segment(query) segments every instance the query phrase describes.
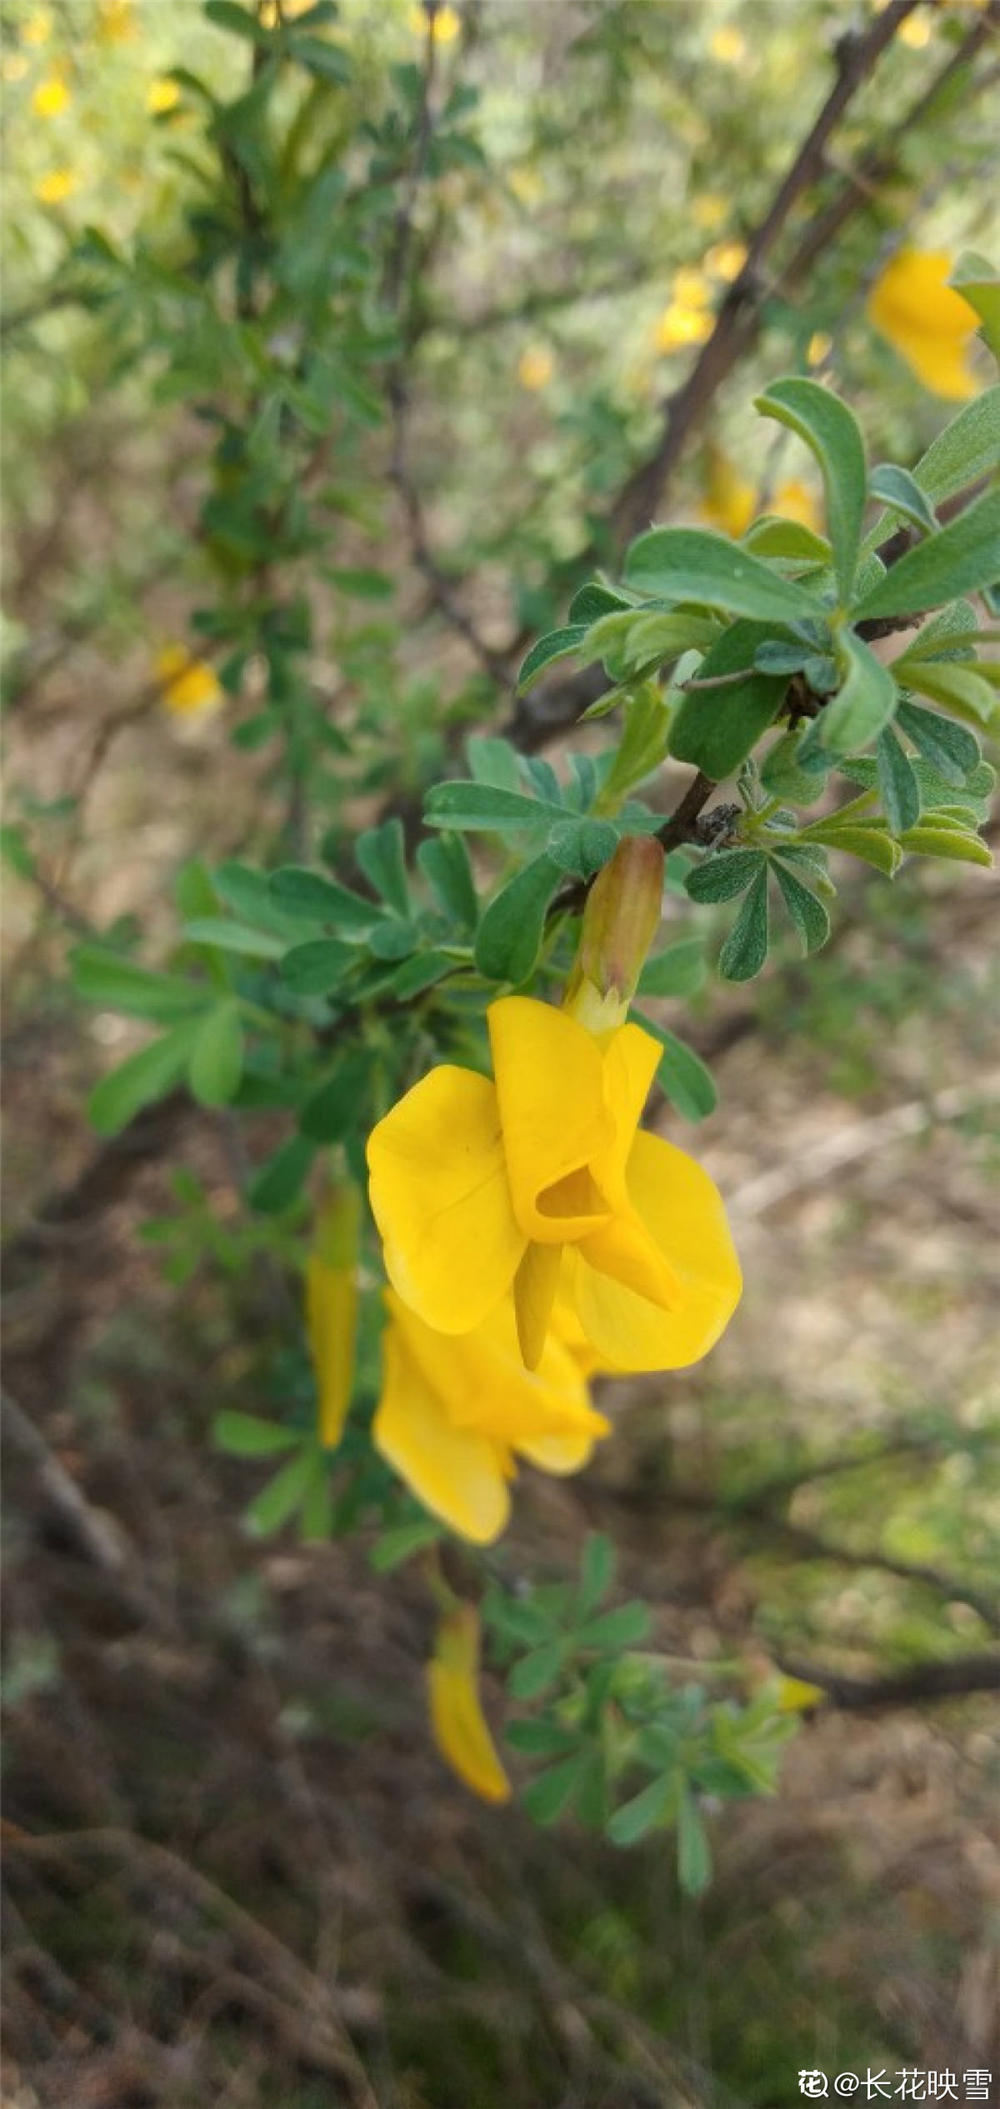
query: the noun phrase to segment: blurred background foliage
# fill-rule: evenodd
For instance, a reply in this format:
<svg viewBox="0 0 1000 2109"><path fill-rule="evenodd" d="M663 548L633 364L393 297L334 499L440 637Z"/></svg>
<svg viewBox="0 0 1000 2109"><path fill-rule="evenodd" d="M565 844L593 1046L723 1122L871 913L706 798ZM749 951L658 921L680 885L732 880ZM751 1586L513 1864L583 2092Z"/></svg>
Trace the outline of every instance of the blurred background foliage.
<svg viewBox="0 0 1000 2109"><path fill-rule="evenodd" d="M190 860L341 847L388 800L405 813L470 732L505 728L530 749L564 730L556 705L511 702L519 651L563 616L574 585L620 553L629 480L649 456L833 75L837 44L875 18L835 0L470 0L433 24L434 129L419 151L429 22L404 0L342 0L335 23L284 0L287 23L348 55L289 69L226 169L192 78L225 102L253 92L253 39L188 0L4 0L3 16L7 771L6 965L12 1506L6 1685L11 1852L8 2039L16 2103L377 2103L380 2109L788 2102L800 2067L996 2066L995 1707L998 1440L990 1281L996 1193L994 881L981 871L906 868L893 885L851 874L833 944L807 967L783 953L751 992L710 988L670 1013L716 1070L721 1101L698 1140L732 1204L750 1286L741 1324L693 1378L616 1391L620 1438L584 1481L536 1488L504 1553L506 1579L573 1566L585 1527L607 1529L677 1661L746 1688L776 1660L829 1690L789 1753L781 1797L715 1824L718 1882L704 1901L683 1900L658 1844L625 1856L469 1805L421 1744L427 1612L408 1576L372 1577L365 1545L254 1544L238 1526L254 1474L207 1449L218 1406L257 1410L291 1320L272 1288L297 1232L245 1205L248 1168L229 1119L167 1104L121 1144L94 1150L80 1108L103 1068L134 1045L131 1025L106 1012L84 1020L65 986L66 941L96 930L156 961L176 939L175 878ZM873 459L916 460L949 414L868 317L867 294L899 248L989 249L996 183L996 9L947 1L911 9L847 110L750 295L742 354L712 385L656 512L737 532L761 502L816 520L821 497L801 448L748 413L766 381L795 368L832 379L862 418ZM266 370L302 382L303 314L334 377L274 472L309 501L300 547L234 543L218 412L244 417ZM258 654L198 623L205 606L260 612L305 602L304 694L349 739L276 746ZM213 337L198 279L240 323L226 215L246 208L248 167L282 254L287 309ZM201 679L172 689L162 653L205 654ZM282 1137L264 1114L254 1157Z"/></svg>

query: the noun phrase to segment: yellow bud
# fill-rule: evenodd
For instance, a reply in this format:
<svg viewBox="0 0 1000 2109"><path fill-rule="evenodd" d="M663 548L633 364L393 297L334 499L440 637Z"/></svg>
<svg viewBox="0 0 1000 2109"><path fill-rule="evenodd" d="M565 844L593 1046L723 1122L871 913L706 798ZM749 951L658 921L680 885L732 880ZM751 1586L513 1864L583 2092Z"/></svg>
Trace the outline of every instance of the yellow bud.
<svg viewBox="0 0 1000 2109"><path fill-rule="evenodd" d="M65 201L78 188L78 178L72 170L64 168L50 171L34 184L34 195L41 204L52 206L57 205Z"/></svg>
<svg viewBox="0 0 1000 2109"><path fill-rule="evenodd" d="M441 1755L468 1787L484 1800L497 1803L509 1800L511 1789L483 1713L478 1690L480 1632L478 1615L472 1605L461 1605L441 1621L436 1636L434 1654L428 1666L428 1694L434 1738Z"/></svg>
<svg viewBox="0 0 1000 2109"><path fill-rule="evenodd" d="M206 662L194 658L183 645L166 646L156 657L156 674L162 686L164 706L174 715L195 717L215 709L223 701L223 691L214 671Z"/></svg>
<svg viewBox="0 0 1000 2109"><path fill-rule="evenodd" d="M564 1007L596 1035L612 1030L623 1022L647 955L660 923L664 865L664 849L654 836L625 836L588 891L578 952Z"/></svg>
<svg viewBox="0 0 1000 2109"><path fill-rule="evenodd" d="M550 352L544 346L526 348L518 363L517 374L521 386L532 392L536 392L544 388L552 378L554 371L554 361Z"/></svg>
<svg viewBox="0 0 1000 2109"><path fill-rule="evenodd" d="M707 252L705 259L706 267L716 276L728 282L736 278L743 267L747 255L746 244L735 240L730 240L716 245Z"/></svg>
<svg viewBox="0 0 1000 2109"><path fill-rule="evenodd" d="M147 91L146 102L147 110L152 114L163 114L174 108L180 100L180 89L177 83L168 77L160 77L152 81Z"/></svg>
<svg viewBox="0 0 1000 2109"><path fill-rule="evenodd" d="M704 272L697 268L689 267L681 267L674 275L672 293L674 302L683 307L701 308L711 304L711 290Z"/></svg>
<svg viewBox="0 0 1000 2109"><path fill-rule="evenodd" d="M833 339L827 332L817 331L811 336L807 348L807 362L812 367L824 365L833 347Z"/></svg>
<svg viewBox="0 0 1000 2109"><path fill-rule="evenodd" d="M45 119L49 119L60 115L67 108L69 101L69 92L63 80L57 75L52 75L39 82L32 95L32 107L36 115Z"/></svg>
<svg viewBox="0 0 1000 2109"><path fill-rule="evenodd" d="M714 324L713 313L703 308L695 308L672 302L663 312L656 326L656 342L659 350L668 353L685 346L704 342L711 334Z"/></svg>

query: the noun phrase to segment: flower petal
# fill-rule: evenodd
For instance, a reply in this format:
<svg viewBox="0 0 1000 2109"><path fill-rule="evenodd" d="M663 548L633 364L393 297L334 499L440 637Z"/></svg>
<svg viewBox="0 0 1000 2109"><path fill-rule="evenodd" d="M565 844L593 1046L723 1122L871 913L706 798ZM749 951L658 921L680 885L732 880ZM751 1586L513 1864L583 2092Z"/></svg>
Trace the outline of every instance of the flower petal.
<svg viewBox="0 0 1000 2109"><path fill-rule="evenodd" d="M384 1370L383 1389L373 1423L372 1438L377 1449L428 1509L462 1536L478 1544L490 1543L500 1535L510 1513L503 1454L494 1441L472 1429L457 1427L407 1348L401 1328L390 1324L383 1341Z"/></svg>
<svg viewBox="0 0 1000 2109"><path fill-rule="evenodd" d="M637 1371L686 1367L706 1354L723 1331L740 1297L742 1280L720 1195L705 1170L694 1160L661 1138L639 1131L628 1163L628 1186L634 1208L665 1264L676 1277L679 1301L668 1310L592 1267L580 1249L568 1256L578 1321L602 1361L614 1369Z"/></svg>
<svg viewBox="0 0 1000 2109"><path fill-rule="evenodd" d="M525 1240L512 1211L494 1086L478 1074L452 1065L440 1065L413 1087L374 1128L368 1143L371 1207L384 1242L386 1270L398 1293L428 1325L448 1334L474 1328L506 1292L523 1253Z"/></svg>
<svg viewBox="0 0 1000 2109"><path fill-rule="evenodd" d="M593 1036L577 1020L547 1004L530 998L508 997L493 1003L487 1011L504 1149L514 1211L524 1237L555 1244L582 1234L607 1216L607 1208L588 1175L588 1167L613 1141L614 1127L604 1101L602 1052Z"/></svg>
<svg viewBox="0 0 1000 2109"><path fill-rule="evenodd" d="M551 1317L562 1262L562 1246L532 1242L528 1244L514 1279L513 1292L518 1339L524 1364L530 1370L537 1368L543 1351Z"/></svg>
<svg viewBox="0 0 1000 2109"><path fill-rule="evenodd" d="M524 1366L517 1337L512 1299L507 1297L473 1333L447 1337L428 1328L390 1291L386 1297L393 1321L386 1338L400 1337L407 1357L455 1431L474 1431L502 1450L545 1435L602 1434L607 1428L604 1418L592 1408L578 1359L551 1333L534 1372Z"/></svg>
<svg viewBox="0 0 1000 2109"><path fill-rule="evenodd" d="M492 1739L480 1703L478 1687L478 1619L471 1607L463 1606L442 1622L427 1673L429 1705L433 1734L440 1753L464 1783L484 1800L497 1803L509 1800L511 1788Z"/></svg>

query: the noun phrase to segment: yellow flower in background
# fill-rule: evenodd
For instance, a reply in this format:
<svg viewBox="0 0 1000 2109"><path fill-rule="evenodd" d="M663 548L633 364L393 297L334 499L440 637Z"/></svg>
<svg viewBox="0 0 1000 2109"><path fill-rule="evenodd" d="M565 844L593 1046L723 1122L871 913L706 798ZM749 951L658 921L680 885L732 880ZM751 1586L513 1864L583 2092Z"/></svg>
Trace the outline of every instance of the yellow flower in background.
<svg viewBox="0 0 1000 2109"><path fill-rule="evenodd" d="M529 205L537 203L543 195L544 183L539 171L528 164L524 164L511 170L508 176L509 189L522 204Z"/></svg>
<svg viewBox="0 0 1000 2109"><path fill-rule="evenodd" d="M52 74L39 82L32 95L32 107L36 115L47 120L61 115L68 106L70 100L69 91L64 81L57 75Z"/></svg>
<svg viewBox="0 0 1000 2109"><path fill-rule="evenodd" d="M541 391L551 381L555 369L553 355L543 346L528 347L519 358L517 376L522 387L532 392Z"/></svg>
<svg viewBox="0 0 1000 2109"><path fill-rule="evenodd" d="M24 23L21 33L23 42L34 47L40 47L50 40L52 29L52 15L50 10L42 9L34 12Z"/></svg>
<svg viewBox="0 0 1000 2109"><path fill-rule="evenodd" d="M510 1798L511 1788L486 1723L479 1696L480 1629L478 1615L472 1605L462 1605L441 1620L427 1673L429 1706L435 1743L444 1759L471 1790L487 1802L502 1803Z"/></svg>
<svg viewBox="0 0 1000 2109"><path fill-rule="evenodd" d="M146 96L146 108L152 114L163 114L176 107L182 97L178 83L167 76L155 78L150 84Z"/></svg>
<svg viewBox="0 0 1000 2109"><path fill-rule="evenodd" d="M745 38L739 29L731 25L725 25L716 30L709 39L709 50L712 56L721 63L737 67L743 63L747 55L747 47Z"/></svg>
<svg viewBox="0 0 1000 2109"><path fill-rule="evenodd" d="M595 1440L608 1433L608 1423L590 1404L584 1373L589 1353L570 1314L559 1313L535 1371L527 1371L520 1356L512 1302L508 1295L479 1325L459 1335L432 1330L390 1290L385 1293L390 1317L383 1339L383 1386L372 1429L374 1445L425 1506L465 1539L482 1544L498 1538L507 1523L510 1507L509 1483L515 1473L515 1454L552 1473L563 1474L580 1469L589 1460Z"/></svg>
<svg viewBox="0 0 1000 2109"><path fill-rule="evenodd" d="M318 1389L318 1431L321 1444L332 1449L340 1442L353 1388L358 1306L358 1255L361 1203L360 1191L350 1183L336 1190L325 1203L319 1218L316 1241L307 1259L305 1285L307 1330L312 1362Z"/></svg>
<svg viewBox="0 0 1000 2109"><path fill-rule="evenodd" d="M435 43L444 45L453 41L459 35L461 28L461 17L455 9L447 4L438 8L433 21L433 39ZM412 5L408 11L407 26L414 35L426 37L428 16L424 8L419 5Z"/></svg>
<svg viewBox="0 0 1000 2109"><path fill-rule="evenodd" d="M816 367L824 364L833 348L833 339L827 332L817 331L810 337L807 347L806 358L810 367Z"/></svg>
<svg viewBox="0 0 1000 2109"><path fill-rule="evenodd" d="M769 507L770 511L784 518L792 520L818 534L824 531L823 514L816 495L811 488L799 479L788 479L777 487Z"/></svg>
<svg viewBox="0 0 1000 2109"><path fill-rule="evenodd" d="M712 294L708 280L703 271L696 267L681 267L674 275L672 283L672 301L681 307L704 308L710 306Z"/></svg>
<svg viewBox="0 0 1000 2109"><path fill-rule="evenodd" d="M224 693L213 669L205 662L193 657L184 645L176 644L164 648L157 656L154 669L163 689L163 701L168 710L179 716L197 716L215 709L223 701Z"/></svg>
<svg viewBox="0 0 1000 2109"><path fill-rule="evenodd" d="M899 41L916 50L925 49L931 40L931 23L928 17L918 12L904 18L897 28L896 35Z"/></svg>
<svg viewBox="0 0 1000 2109"><path fill-rule="evenodd" d="M458 1337L483 1324L513 1287L518 1336L527 1367L540 1367L557 1297L568 1306L602 1366L637 1371L684 1367L702 1358L724 1330L741 1293L741 1279L720 1196L710 1178L690 1156L637 1126L662 1052L658 1041L632 1022L593 1032L579 1018L530 997L501 997L487 1009L495 1081L448 1063L434 1068L380 1120L368 1141L371 1206L384 1243L386 1270L397 1295L429 1328Z"/></svg>
<svg viewBox="0 0 1000 2109"><path fill-rule="evenodd" d="M102 41L111 43L125 41L134 36L136 27L133 15L132 0L101 0L98 15L98 34Z"/></svg>
<svg viewBox="0 0 1000 2109"><path fill-rule="evenodd" d="M684 306L677 302L671 302L664 310L656 324L655 339L658 351L669 353L686 346L703 343L712 333L714 318L710 310L700 307Z"/></svg>
<svg viewBox="0 0 1000 2109"><path fill-rule="evenodd" d="M742 269L747 257L746 244L736 240L730 240L713 246L707 253L705 259L705 266L713 275L728 282L734 280Z"/></svg>
<svg viewBox="0 0 1000 2109"><path fill-rule="evenodd" d="M906 247L890 260L871 290L867 304L867 316L876 330L888 340L928 390L948 400L965 400L977 393L977 382L967 354L980 322L976 312L960 294L946 283L954 262L948 251L925 251Z"/></svg>
<svg viewBox="0 0 1000 2109"><path fill-rule="evenodd" d="M78 189L79 179L71 169L62 168L48 172L34 184L34 196L43 205L54 206L63 202Z"/></svg>
<svg viewBox="0 0 1000 2109"><path fill-rule="evenodd" d="M731 460L719 449L713 447L708 450L701 515L705 522L736 540L745 533L757 511L757 497L755 485L739 474Z"/></svg>
<svg viewBox="0 0 1000 2109"><path fill-rule="evenodd" d="M694 225L703 232L711 232L720 227L729 214L730 207L727 198L720 194L704 193L689 201L689 215Z"/></svg>

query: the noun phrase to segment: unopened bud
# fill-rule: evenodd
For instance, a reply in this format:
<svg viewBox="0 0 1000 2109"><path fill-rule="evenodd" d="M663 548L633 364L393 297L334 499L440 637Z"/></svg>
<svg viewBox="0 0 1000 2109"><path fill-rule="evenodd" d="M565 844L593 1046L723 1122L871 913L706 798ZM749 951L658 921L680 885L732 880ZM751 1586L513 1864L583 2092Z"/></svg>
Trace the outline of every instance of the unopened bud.
<svg viewBox="0 0 1000 2109"><path fill-rule="evenodd" d="M664 865L664 848L654 836L625 836L589 891L577 956L564 1007L592 1032L604 1033L622 1024L660 920Z"/></svg>

